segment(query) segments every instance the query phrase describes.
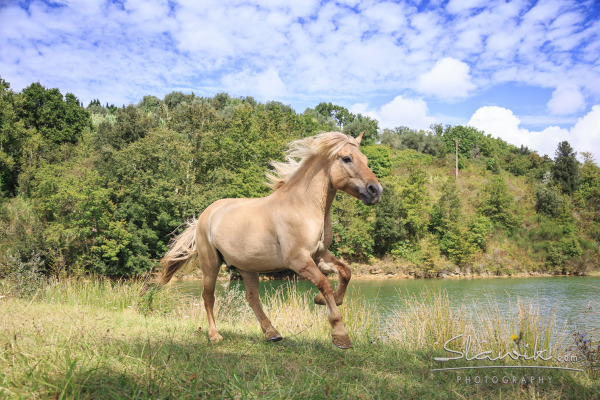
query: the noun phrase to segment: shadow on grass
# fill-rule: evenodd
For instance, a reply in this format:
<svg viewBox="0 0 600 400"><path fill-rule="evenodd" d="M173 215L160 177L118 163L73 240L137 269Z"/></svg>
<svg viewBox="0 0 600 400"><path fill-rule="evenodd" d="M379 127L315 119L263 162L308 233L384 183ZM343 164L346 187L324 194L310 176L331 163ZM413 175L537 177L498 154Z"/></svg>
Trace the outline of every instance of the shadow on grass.
<svg viewBox="0 0 600 400"><path fill-rule="evenodd" d="M489 370L485 372L431 372L430 369L440 367L433 359L440 352L404 350L396 346L365 343L355 343L355 348L343 351L334 347L329 338L311 340L302 336L290 337L276 343L267 342L262 336L222 330L225 341L211 345L204 334L191 333L185 337L171 335L142 339L111 339L99 344L104 353L102 359L83 362L72 376L71 397L94 398L252 398L268 399L293 398L425 398L430 399L467 398L600 398L600 388L587 385L572 372L528 370L510 371L510 377L546 376L544 383L526 383L474 383L475 376L503 376L509 374L504 370ZM471 383L464 382L467 376L471 377ZM61 387L61 382L56 382L56 387Z"/></svg>

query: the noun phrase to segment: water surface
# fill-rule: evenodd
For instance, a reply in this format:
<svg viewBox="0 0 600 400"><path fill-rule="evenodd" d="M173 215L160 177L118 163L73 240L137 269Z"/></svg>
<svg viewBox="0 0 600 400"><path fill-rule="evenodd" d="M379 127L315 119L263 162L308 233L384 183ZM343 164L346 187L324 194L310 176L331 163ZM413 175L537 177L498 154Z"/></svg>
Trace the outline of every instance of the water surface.
<svg viewBox="0 0 600 400"><path fill-rule="evenodd" d="M376 280L365 280L355 279L351 281L346 295L350 298L357 298L376 305L381 315L384 316L394 309L404 307L403 299L412 296L422 297L427 294L445 290L453 303L458 306L463 302L471 307L483 306L490 302L497 304L501 313L513 311L518 299L539 305L542 315L555 316L559 324L565 321L573 323L585 318L587 327L600 328L600 316L598 308L600 304L600 276L589 276L587 277L547 277L456 279L427 279L405 280L394 279ZM184 281L175 283L183 293L200 296L202 283L198 281ZM286 281L261 281L259 287L261 297L266 291L285 290L290 284ZM317 294L317 289L307 281L297 281L297 290L306 291ZM224 290L224 286L244 288L242 281L218 282L218 290ZM591 306L596 313L583 315L584 311Z"/></svg>

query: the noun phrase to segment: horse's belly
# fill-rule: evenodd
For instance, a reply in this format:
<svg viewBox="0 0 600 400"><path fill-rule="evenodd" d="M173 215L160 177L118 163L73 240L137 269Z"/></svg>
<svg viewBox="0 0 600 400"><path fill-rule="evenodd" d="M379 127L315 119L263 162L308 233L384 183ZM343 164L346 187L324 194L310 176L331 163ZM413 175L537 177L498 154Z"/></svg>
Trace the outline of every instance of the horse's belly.
<svg viewBox="0 0 600 400"><path fill-rule="evenodd" d="M280 254L276 249L264 246L258 247L246 247L243 245L235 245L230 243L222 244L217 247L228 265L232 265L239 269L248 271L259 272L274 272L287 269Z"/></svg>
<svg viewBox="0 0 600 400"><path fill-rule="evenodd" d="M213 212L209 220L209 241L221 254L227 264L232 265L239 269L257 272L273 272L286 269L274 229L268 216L261 216L260 204L254 199L243 201L238 200L223 204Z"/></svg>

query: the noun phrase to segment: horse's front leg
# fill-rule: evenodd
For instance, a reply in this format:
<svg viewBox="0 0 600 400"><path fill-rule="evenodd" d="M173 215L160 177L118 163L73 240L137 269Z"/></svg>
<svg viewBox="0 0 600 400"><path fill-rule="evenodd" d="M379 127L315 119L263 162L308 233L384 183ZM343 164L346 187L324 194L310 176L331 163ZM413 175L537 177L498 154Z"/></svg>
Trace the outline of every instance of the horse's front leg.
<svg viewBox="0 0 600 400"><path fill-rule="evenodd" d="M334 271L338 273L338 284L333 294L337 306L342 304L347 287L351 277L351 270L347 265L333 256L331 252L327 250L319 262L319 269L324 272L332 272ZM319 293L314 300L316 304L325 305L325 300L323 295Z"/></svg>
<svg viewBox="0 0 600 400"><path fill-rule="evenodd" d="M282 338L278 331L273 327L269 319L264 312L261 306L258 292L259 274L255 272L250 272L239 270L244 282L246 293L246 298L256 317L267 340L275 342L281 340Z"/></svg>
<svg viewBox="0 0 600 400"><path fill-rule="evenodd" d="M333 289L328 279L320 270L307 252L299 252L291 256L287 257L286 265L291 269L314 284L319 290L323 296L327 307L329 321L332 327L332 335L333 343L338 347L344 349L351 348L352 344L348 336L346 329L341 320L341 316L337 308L333 293Z"/></svg>

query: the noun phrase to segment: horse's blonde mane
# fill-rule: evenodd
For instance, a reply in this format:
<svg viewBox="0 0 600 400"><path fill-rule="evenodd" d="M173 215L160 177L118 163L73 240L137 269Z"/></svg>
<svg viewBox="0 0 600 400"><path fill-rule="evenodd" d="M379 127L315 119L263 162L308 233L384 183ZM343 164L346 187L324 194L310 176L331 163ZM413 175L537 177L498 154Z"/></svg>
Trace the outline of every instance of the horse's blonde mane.
<svg viewBox="0 0 600 400"><path fill-rule="evenodd" d="M355 139L340 132L327 132L291 142L286 153L285 162L272 162L273 171L266 173L268 180L267 184L271 189L276 190L290 180L293 175L298 171L306 160L314 156L322 156L328 159L332 159L346 144L352 144L358 147L358 144Z"/></svg>

